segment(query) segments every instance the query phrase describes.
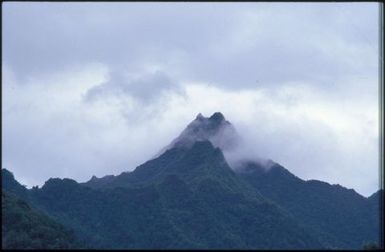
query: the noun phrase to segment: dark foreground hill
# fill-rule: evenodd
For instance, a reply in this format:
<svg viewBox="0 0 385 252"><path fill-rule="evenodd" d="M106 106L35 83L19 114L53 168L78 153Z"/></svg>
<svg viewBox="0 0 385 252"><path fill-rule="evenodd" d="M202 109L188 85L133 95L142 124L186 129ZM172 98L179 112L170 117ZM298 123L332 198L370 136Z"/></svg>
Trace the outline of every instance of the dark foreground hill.
<svg viewBox="0 0 385 252"><path fill-rule="evenodd" d="M296 249L351 248L359 249L368 242L378 243L378 196L367 198L340 186L334 186L318 181L304 181L298 178L282 167L276 164L268 170L254 162L245 162L239 167L230 167L223 154L222 149L230 150L238 144L234 128L220 113L216 113L208 119L200 115L168 146L155 158L141 165L131 172L125 172L117 176L94 177L86 183L79 183L70 179L49 179L42 187L28 190L19 184L7 170L2 169L2 185L4 190L18 195L34 207L48 215L57 222L73 229L79 241L92 248L119 249Z"/></svg>
<svg viewBox="0 0 385 252"><path fill-rule="evenodd" d="M2 191L2 249L68 249L81 247L80 243L77 242L74 233L66 228L62 225L54 221L49 217L33 208L27 203L11 193Z"/></svg>

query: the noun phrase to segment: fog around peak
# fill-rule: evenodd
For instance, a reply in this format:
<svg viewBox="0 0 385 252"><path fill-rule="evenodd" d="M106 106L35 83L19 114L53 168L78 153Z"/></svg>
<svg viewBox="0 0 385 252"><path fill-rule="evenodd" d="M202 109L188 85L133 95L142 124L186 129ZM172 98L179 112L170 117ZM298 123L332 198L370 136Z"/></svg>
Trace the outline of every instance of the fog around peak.
<svg viewBox="0 0 385 252"><path fill-rule="evenodd" d="M195 119L182 131L178 137L174 139L171 143L161 150L155 157L157 157L169 149L180 147L190 148L196 141L202 141L207 140L211 142L214 147L220 148L224 155L226 160L232 169L239 169L246 162L252 162L257 163L268 170L272 165L272 161L266 157L264 157L262 153L258 153L257 142L253 142L247 141L247 136L243 137L239 134L236 128L230 122L226 120L224 115L220 112L216 112L209 117L205 117L200 112Z"/></svg>
<svg viewBox="0 0 385 252"><path fill-rule="evenodd" d="M89 180L93 175L100 177L132 170L152 157L176 138L199 113L209 117L220 111L245 141L238 150L225 154L229 162L249 157L274 160L302 179L317 179L350 187L367 196L378 190L379 124L378 102L379 80L379 3L373 3L162 3L87 3L5 2L2 6L3 57L2 62L2 166L13 172L18 180L29 186L41 185L51 177L69 177L81 182ZM218 146L232 146L231 141L220 135L230 136L230 127L225 127L211 140Z"/></svg>
<svg viewBox="0 0 385 252"><path fill-rule="evenodd" d="M214 147L218 147L222 150L228 150L235 149L239 143L240 138L232 124L226 120L222 114L218 112L209 117L204 117L200 112L197 116L193 121L189 123L185 129L181 132L179 136L174 139L170 144L163 148L156 156L158 156L166 151L166 150L177 147L183 147L190 148L195 142L200 141L208 140L212 143Z"/></svg>

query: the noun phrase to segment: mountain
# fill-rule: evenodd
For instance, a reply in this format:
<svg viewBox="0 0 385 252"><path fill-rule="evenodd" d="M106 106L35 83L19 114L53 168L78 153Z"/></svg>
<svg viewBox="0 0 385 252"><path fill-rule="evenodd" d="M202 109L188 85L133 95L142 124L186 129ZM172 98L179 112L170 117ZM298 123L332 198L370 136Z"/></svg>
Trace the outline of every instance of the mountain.
<svg viewBox="0 0 385 252"><path fill-rule="evenodd" d="M156 159L150 161L136 169L132 180L124 180L133 186L116 185L101 189L96 189L69 179L49 179L42 188L29 191L29 197L36 207L73 229L80 240L92 248L135 249L151 249L157 248L174 249L202 248L214 249L227 248L240 249L253 248L257 249L272 248L278 249L291 248L323 248L317 239L283 210L263 198L249 185L237 177L227 164L220 149L214 147L209 141L199 141L189 148L174 148L167 151Z"/></svg>
<svg viewBox="0 0 385 252"><path fill-rule="evenodd" d="M191 166L196 166L199 162L204 164L217 157L223 159L222 150L227 150L236 147L240 139L234 127L224 117L222 113L216 112L211 117L207 118L200 114L187 126L185 130L167 146L160 151L156 159L151 160L138 167L132 172L124 172L118 176L109 175L102 178L96 178L94 175L85 185L94 188L103 188L121 186L125 187L130 186L140 185L144 183L152 183L156 179L170 173L178 173L182 176L189 176L197 168L190 169ZM193 163L182 158L182 156L187 157L191 155L199 155L199 151L208 153L202 153L203 160L197 160L193 157ZM234 171L226 164L224 171L232 173ZM210 144L218 149L210 148ZM187 153L190 155L185 155Z"/></svg>
<svg viewBox="0 0 385 252"><path fill-rule="evenodd" d="M49 217L33 208L26 202L17 197L16 195L8 192L2 191L2 249L18 249L22 248L27 249L68 249L81 247L80 243L77 242L73 233L62 225L54 221Z"/></svg>
<svg viewBox="0 0 385 252"><path fill-rule="evenodd" d="M103 188L121 186L125 187L130 186L140 185L144 183L151 183L169 173L178 173L182 176L189 176L192 172L197 172L198 168L191 169L190 167L199 164L204 164L211 161L216 157L220 159L225 167L223 171L233 173L232 169L228 166L226 162L223 158L222 150L227 150L235 148L239 144L240 138L235 129L224 117L222 113L216 112L211 117L207 118L200 114L187 126L185 130L167 146L160 151L156 158L145 163L139 166L132 172L124 172L118 176L109 175L101 178L92 177L85 185L94 188ZM197 152L201 152L203 159L197 160L194 155L201 155ZM193 155L192 161L184 160L183 157L188 158ZM211 148L212 144L216 149Z"/></svg>
<svg viewBox="0 0 385 252"><path fill-rule="evenodd" d="M22 199L28 199L28 190L22 185L18 182L16 180L11 172L6 169L2 169L1 177L2 185L2 189L6 189L8 191L13 193Z"/></svg>
<svg viewBox="0 0 385 252"><path fill-rule="evenodd" d="M165 148L168 149L178 147L188 147L192 146L195 142L209 140L215 147L219 147L223 151L234 148L239 144L240 138L232 124L226 120L222 113L216 111L211 117L207 118L200 114L197 115L196 119L189 124L176 139L173 140L170 145Z"/></svg>
<svg viewBox="0 0 385 252"><path fill-rule="evenodd" d="M78 183L71 179L50 178L41 188L27 189L19 184L8 170L2 169L2 190L17 194L39 211L47 215L53 220L73 230L78 240L89 248L106 249L322 249L327 248L358 249L368 242L378 243L378 206L380 194L374 194L370 198L366 198L349 189L319 181L303 181L272 160L264 164L245 160L236 167L231 167L227 161L223 151L231 152L241 144L240 138L231 123L227 121L221 113L218 112L207 118L200 114L188 125L186 129L154 158L139 166L131 172L124 172L118 176L110 175L100 178L92 177L87 183Z"/></svg>
<svg viewBox="0 0 385 252"><path fill-rule="evenodd" d="M191 147L179 146L168 150L162 155L139 166L132 172L123 173L119 176L106 178L101 179L99 185L96 178L84 184L85 185L94 188L134 187L145 186L161 183L168 175L176 175L191 186L195 188L203 179L210 178L215 178L226 187L237 189L240 187L250 187L245 182L239 181L236 175L226 162L222 152L219 148L215 148L209 141L196 141Z"/></svg>
<svg viewBox="0 0 385 252"><path fill-rule="evenodd" d="M280 165L275 163L268 169L254 162L245 162L237 168L238 174L251 184L257 191L290 212L294 217L313 229L317 233L321 240L327 247L338 248L360 248L367 243L372 242L379 244L380 223L378 194L374 194L371 198L366 198L357 193L352 189L348 189L338 185L331 185L321 181L313 180L305 181L292 174L286 169Z"/></svg>

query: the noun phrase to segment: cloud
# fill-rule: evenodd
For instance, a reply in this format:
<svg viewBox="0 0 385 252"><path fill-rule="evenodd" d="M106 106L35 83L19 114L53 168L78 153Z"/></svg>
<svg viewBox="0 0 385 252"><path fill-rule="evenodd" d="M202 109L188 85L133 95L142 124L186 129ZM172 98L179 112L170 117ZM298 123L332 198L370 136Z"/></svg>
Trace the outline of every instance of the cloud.
<svg viewBox="0 0 385 252"><path fill-rule="evenodd" d="M150 158L164 146L171 137L165 129L173 129L174 125L166 119L162 119L169 94L167 93L150 102L142 101L143 97L131 96L131 89L127 89L127 93L120 93L120 85L116 91L114 85L110 83L110 70L105 65L92 63L81 67L72 68L65 72L54 72L50 74L35 76L27 82L19 83L10 69L3 67L3 82L7 83L3 89L4 98L3 115L3 141L4 153L3 166L15 172L22 182L30 186L42 183L50 177L69 177L82 181L88 180L91 175L102 176L108 174L114 174L133 169ZM91 102L86 102L85 98L93 89L105 85L112 85L112 95L101 94L98 98ZM148 77L149 80L156 79L168 79L157 73ZM153 86L149 86L149 92L160 92ZM174 93L183 96L180 92Z"/></svg>
<svg viewBox="0 0 385 252"><path fill-rule="evenodd" d="M182 93L183 91L181 87L176 83L171 80L168 76L160 71L156 71L153 73L149 73L138 76L138 74L131 74L123 72L110 72L108 81L97 86L95 86L88 90L85 96L85 101L91 102L96 99L102 99L106 96L115 96L124 97L128 96L141 101L144 103L150 103L160 98L166 92L175 92Z"/></svg>
<svg viewBox="0 0 385 252"><path fill-rule="evenodd" d="M253 157L273 160L280 163L302 179L318 179L334 183L338 183L368 195L378 187L378 110L377 103L368 97L360 100L360 94L350 95L350 100L345 100L345 92L338 93L331 97L320 89L311 85L289 83L283 86L276 88L245 91L235 93L201 85L188 85L187 92L190 104L197 104L196 98L203 102L196 109L204 112L204 115L210 115L213 111L221 110L230 122L232 122L244 140L245 144L242 155L248 158ZM362 180L363 173L367 179Z"/></svg>
<svg viewBox="0 0 385 252"><path fill-rule="evenodd" d="M185 3L181 4L159 3L113 3L109 4L97 3L63 3L59 5L47 3L5 3L4 13L4 60L21 78L40 71L54 71L70 64L81 64L89 62L101 62L118 71L129 69L133 72L138 72L150 65L161 66L163 71L172 78L190 81L206 81L224 88L254 88L258 81L270 85L288 81L309 81L325 87L333 85L335 79L345 75L358 72L365 77L377 74L378 54L378 3L282 3L278 4L256 3L226 3Z"/></svg>
<svg viewBox="0 0 385 252"><path fill-rule="evenodd" d="M232 122L247 144L246 155L272 159L282 164L295 174L305 179L319 179L355 188L359 191L368 194L375 190L377 180L378 130L377 105L369 96L357 103L358 98L353 96L348 101L344 100L344 93L335 94L331 97L316 87L300 83L287 83L284 87L237 91L228 91L203 83L184 83L185 93L168 93L167 99L152 103L147 103L145 108L136 103L130 92L121 94L125 99L125 104L120 96L102 97L95 102L84 102L84 97L97 87L117 84L105 84L109 71L102 66L94 67L90 66L82 69L74 76L74 71L38 79L33 82L22 85L13 82L9 79L4 95L10 99L3 108L4 136L4 165L13 169L16 174L21 173L40 184L49 177L66 176L84 181L93 175L117 174L123 171L131 170L154 155L163 147L170 143L199 112L209 115L216 111L222 111L229 121ZM367 172L366 180L362 180L362 172ZM141 120L137 120L136 114L141 115ZM35 169L40 169L37 177Z"/></svg>
<svg viewBox="0 0 385 252"><path fill-rule="evenodd" d="M3 8L3 57L2 61L3 121L3 166L12 170L21 181L29 185L41 184L50 177L70 177L84 182L93 175L101 176L134 169L138 165L152 157L178 135L191 120L200 112L207 116L220 110L247 141L245 153L277 161L300 177L307 179L319 179L353 188L367 196L377 189L378 167L378 3L372 3L116 3L4 3Z"/></svg>

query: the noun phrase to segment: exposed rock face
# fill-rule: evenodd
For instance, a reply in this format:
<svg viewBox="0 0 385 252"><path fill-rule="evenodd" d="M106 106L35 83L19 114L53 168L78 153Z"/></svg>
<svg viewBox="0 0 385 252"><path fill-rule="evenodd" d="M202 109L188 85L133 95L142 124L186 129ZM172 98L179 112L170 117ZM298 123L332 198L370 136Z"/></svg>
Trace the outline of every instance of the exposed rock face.
<svg viewBox="0 0 385 252"><path fill-rule="evenodd" d="M211 142L215 147L219 147L221 150L225 151L233 149L239 144L240 138L232 124L225 119L222 113L216 111L212 116L208 118L199 113L195 119L195 120L190 123L183 132L166 147L162 150L160 154L169 149L176 147L184 147L188 148L192 146L196 141L203 141L207 140Z"/></svg>

